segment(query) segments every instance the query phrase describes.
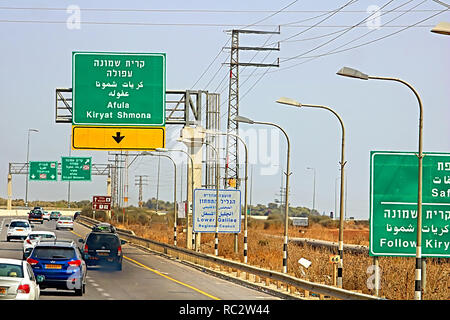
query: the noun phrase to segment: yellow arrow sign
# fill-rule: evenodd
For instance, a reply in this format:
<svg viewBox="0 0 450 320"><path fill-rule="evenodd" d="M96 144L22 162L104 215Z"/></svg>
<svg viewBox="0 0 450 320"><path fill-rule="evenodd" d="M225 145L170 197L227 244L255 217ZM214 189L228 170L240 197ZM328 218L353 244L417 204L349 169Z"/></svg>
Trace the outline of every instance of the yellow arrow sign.
<svg viewBox="0 0 450 320"><path fill-rule="evenodd" d="M75 150L79 149L100 150L152 150L165 147L165 127L131 127L109 126L72 126L72 149Z"/></svg>

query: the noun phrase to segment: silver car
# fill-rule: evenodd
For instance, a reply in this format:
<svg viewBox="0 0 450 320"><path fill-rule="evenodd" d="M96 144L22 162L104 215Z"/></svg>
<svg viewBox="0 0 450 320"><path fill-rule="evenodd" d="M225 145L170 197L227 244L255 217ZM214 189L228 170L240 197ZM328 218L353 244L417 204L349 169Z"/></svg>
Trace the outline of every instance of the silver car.
<svg viewBox="0 0 450 320"><path fill-rule="evenodd" d="M24 260L0 258L0 300L38 300L40 296L40 288L35 277L32 269L28 262Z"/></svg>
<svg viewBox="0 0 450 320"><path fill-rule="evenodd" d="M68 229L73 230L73 221L72 217L68 216L62 216L57 220L56 225L56 230L63 229Z"/></svg>

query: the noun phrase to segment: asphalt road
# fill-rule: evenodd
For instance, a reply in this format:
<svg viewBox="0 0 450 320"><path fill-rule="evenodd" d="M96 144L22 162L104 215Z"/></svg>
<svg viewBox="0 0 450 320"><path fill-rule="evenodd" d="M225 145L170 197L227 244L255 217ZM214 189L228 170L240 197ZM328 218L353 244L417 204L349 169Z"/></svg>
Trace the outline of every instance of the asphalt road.
<svg viewBox="0 0 450 320"><path fill-rule="evenodd" d="M176 261L138 249L126 244L122 246L124 255L122 272L99 267L88 267L86 293L81 297L75 296L73 292L64 290L48 289L41 290L41 300L72 300L76 299L89 300L260 300L271 299L278 300L278 298L210 275ZM22 259L22 240L13 240L6 242L6 225L11 219L7 217L0 217L0 257ZM84 238L91 230L75 222L74 230L55 230L56 221L45 221L44 224L35 224L34 230L45 230L54 231L59 239L72 239L76 241L80 238Z"/></svg>

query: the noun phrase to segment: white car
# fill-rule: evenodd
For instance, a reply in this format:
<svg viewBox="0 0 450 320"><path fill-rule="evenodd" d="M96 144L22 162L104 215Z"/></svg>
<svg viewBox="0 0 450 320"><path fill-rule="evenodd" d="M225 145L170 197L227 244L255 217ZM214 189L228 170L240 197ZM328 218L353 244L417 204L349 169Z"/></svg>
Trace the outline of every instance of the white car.
<svg viewBox="0 0 450 320"><path fill-rule="evenodd" d="M33 226L26 220L20 219L16 219L9 222L11 223L4 226L8 227L7 232L7 236L6 238L8 242L12 239L25 239L32 230Z"/></svg>
<svg viewBox="0 0 450 320"><path fill-rule="evenodd" d="M43 216L43 220L50 221L50 213L48 211L44 211Z"/></svg>
<svg viewBox="0 0 450 320"><path fill-rule="evenodd" d="M40 296L40 289L31 267L27 261L12 259L0 258L0 300L38 300Z"/></svg>
<svg viewBox="0 0 450 320"><path fill-rule="evenodd" d="M57 230L62 229L69 229L73 230L73 221L72 217L68 216L60 216L56 223L56 228Z"/></svg>
<svg viewBox="0 0 450 320"><path fill-rule="evenodd" d="M25 259L29 256L31 252L38 242L44 239L56 240L56 236L54 232L48 231L32 231L23 242L23 259Z"/></svg>

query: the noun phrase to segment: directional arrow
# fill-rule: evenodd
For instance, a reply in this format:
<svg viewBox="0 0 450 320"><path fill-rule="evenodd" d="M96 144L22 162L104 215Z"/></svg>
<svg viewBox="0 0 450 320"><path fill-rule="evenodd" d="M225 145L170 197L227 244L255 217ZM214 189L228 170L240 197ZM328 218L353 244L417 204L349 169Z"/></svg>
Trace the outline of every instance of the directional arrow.
<svg viewBox="0 0 450 320"><path fill-rule="evenodd" d="M116 136L112 136L114 140L118 143L120 143L125 136L121 136L120 133L121 132L116 132Z"/></svg>

